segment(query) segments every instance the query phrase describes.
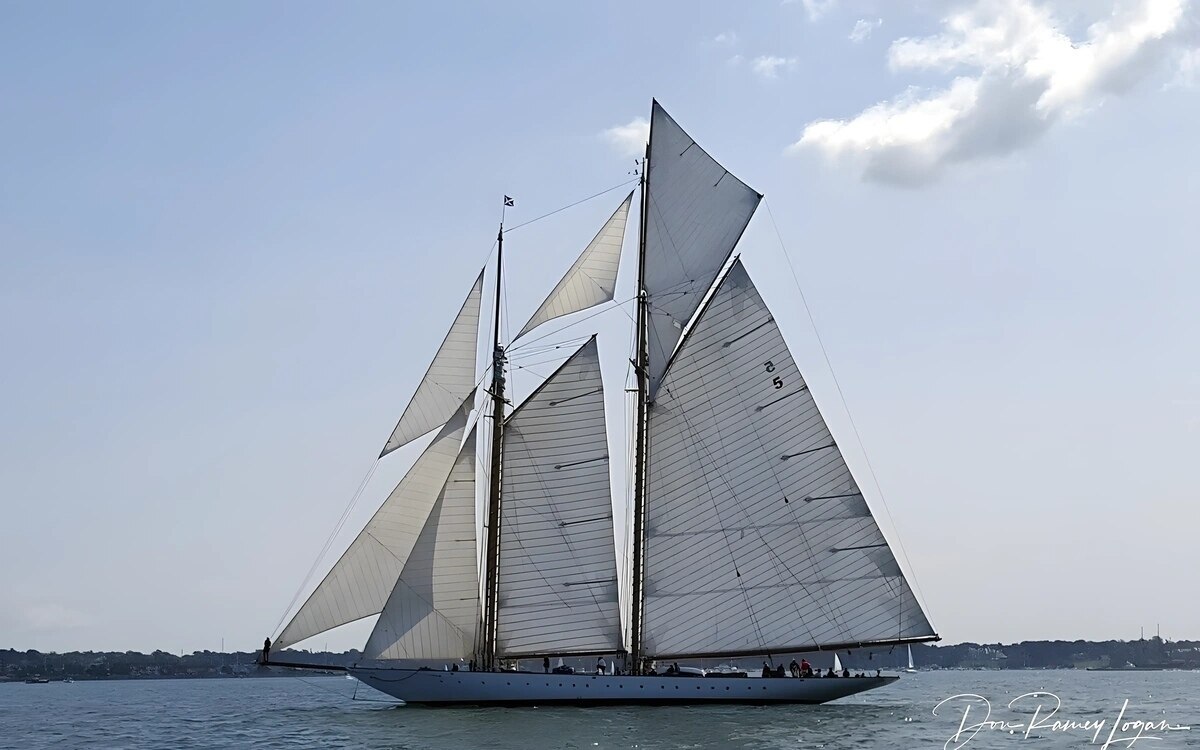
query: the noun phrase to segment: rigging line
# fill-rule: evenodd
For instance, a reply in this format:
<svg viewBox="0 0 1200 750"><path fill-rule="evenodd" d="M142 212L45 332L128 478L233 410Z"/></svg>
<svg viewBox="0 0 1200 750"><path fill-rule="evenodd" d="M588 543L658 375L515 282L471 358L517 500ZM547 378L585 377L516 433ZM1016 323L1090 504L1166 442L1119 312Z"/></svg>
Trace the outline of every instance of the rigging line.
<svg viewBox="0 0 1200 750"><path fill-rule="evenodd" d="M541 378L543 382L549 379L553 373L548 374L544 374L535 370L528 366L513 365L514 368L526 371L537 377ZM539 368L542 363L538 363Z"/></svg>
<svg viewBox="0 0 1200 750"><path fill-rule="evenodd" d="M519 353L509 360L527 361L533 359L544 357L551 354L555 354L555 357L544 361L548 362L552 361L563 356L563 351L573 352L577 350L593 336L589 335L564 340L561 346L546 347Z"/></svg>
<svg viewBox="0 0 1200 750"><path fill-rule="evenodd" d="M530 347L527 352L523 346L517 349L511 354L510 359L519 359L542 355L562 349L579 348L573 345L579 342L583 342L591 337L591 334L564 340L557 344L548 344L534 347Z"/></svg>
<svg viewBox="0 0 1200 750"><path fill-rule="evenodd" d="M505 234L526 226L601 196L631 184L638 181L638 176L631 179L582 199L576 201L567 205L504 230Z"/></svg>
<svg viewBox="0 0 1200 750"><path fill-rule="evenodd" d="M510 366L523 369L538 366L559 362L560 364L563 360L562 356L553 358L545 359L538 359L535 361L522 361L522 364L511 364Z"/></svg>
<svg viewBox="0 0 1200 750"><path fill-rule="evenodd" d="M319 691L331 693L336 696L343 699L347 698L344 693L333 688L318 684L301 675L297 675L297 679L309 687ZM354 694L357 694L358 685L356 684ZM353 695L348 698L351 700L357 700ZM360 682L356 678L356 683ZM380 701L384 703L389 701Z"/></svg>
<svg viewBox="0 0 1200 750"><path fill-rule="evenodd" d="M284 622L311 581L321 562L331 547L334 540L343 528L351 513L374 474L381 460L377 456L362 479L325 542L302 582L295 592L289 604L282 614L273 631L277 640Z"/></svg>
<svg viewBox="0 0 1200 750"><path fill-rule="evenodd" d="M768 201L764 197L763 201L769 218L803 304L828 369L833 380L841 402L864 458L867 467L880 498L908 570L912 573L913 582L921 599L928 618L932 620L932 614L927 600L922 591L893 518L884 493L876 475L857 426L850 411L841 385L837 378L829 355L818 329L811 309L799 281L798 276L779 229Z"/></svg>
<svg viewBox="0 0 1200 750"><path fill-rule="evenodd" d="M636 296L617 302L599 304L600 309L567 325L536 337L528 340L518 347L514 347L514 351L518 351L525 347L554 335L564 332L568 329L599 315L603 314L637 299ZM517 340L521 340L519 336Z"/></svg>

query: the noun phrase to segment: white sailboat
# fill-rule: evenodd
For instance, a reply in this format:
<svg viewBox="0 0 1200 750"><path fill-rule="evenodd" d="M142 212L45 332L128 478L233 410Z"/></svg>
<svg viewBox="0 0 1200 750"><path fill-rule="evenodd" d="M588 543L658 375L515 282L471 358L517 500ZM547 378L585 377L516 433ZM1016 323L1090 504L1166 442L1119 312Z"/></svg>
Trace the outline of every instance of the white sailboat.
<svg viewBox="0 0 1200 750"><path fill-rule="evenodd" d="M914 668L913 655L912 657L911 643L907 647L907 667L904 671L907 673L915 673L918 671Z"/></svg>
<svg viewBox="0 0 1200 750"><path fill-rule="evenodd" d="M603 385L594 335L509 414L506 392L506 346L501 337L499 293L505 234L498 236L492 360L482 411L491 411L490 436L479 441L469 423L476 396L475 360L483 283L481 272L415 394L383 449L381 457L435 429L436 436L324 579L294 613L275 641L276 651L341 625L379 615L360 662L348 671L368 685L412 704L820 703L884 685L897 677L747 679L743 674L655 675L653 663L905 644L938 639L870 511L776 324L734 249L762 197L716 162L654 101L649 142L640 170L634 372L637 379L628 560L616 560ZM518 335L518 340L543 323L612 300L633 193L628 195ZM619 674L561 674L541 672L541 659L602 655L619 665ZM476 527L475 461L489 476L482 529ZM418 667L435 659L471 665L452 671ZM539 672L512 671L521 659L534 660Z"/></svg>

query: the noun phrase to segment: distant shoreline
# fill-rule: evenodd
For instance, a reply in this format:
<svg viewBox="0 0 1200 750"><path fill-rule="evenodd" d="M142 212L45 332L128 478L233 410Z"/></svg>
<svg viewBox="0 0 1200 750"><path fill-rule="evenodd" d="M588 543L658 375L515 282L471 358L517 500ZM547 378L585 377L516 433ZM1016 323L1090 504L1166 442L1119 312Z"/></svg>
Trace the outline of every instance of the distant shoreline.
<svg viewBox="0 0 1200 750"><path fill-rule="evenodd" d="M1088 669L1110 671L1173 669L1200 669L1200 641L1167 641L1157 637L1131 641L1026 641L1017 643L933 645L921 644L912 646L913 661L917 669L1000 670ZM148 654L137 652L45 652L0 650L0 682L22 682L33 677L53 680L206 679L289 676L290 670L258 668L259 651L233 652L199 651L184 656L159 650ZM852 669L894 671L907 667L907 648L896 647L838 652L842 662ZM339 653L284 650L271 656L287 661L345 666L359 661L363 655L356 650ZM774 654L762 657L687 662L708 667L730 661L753 667L763 660L786 664L793 654ZM834 658L830 651L803 654L816 666L824 666ZM591 660L566 658L566 664L586 668ZM427 665L436 668L445 665L431 663Z"/></svg>

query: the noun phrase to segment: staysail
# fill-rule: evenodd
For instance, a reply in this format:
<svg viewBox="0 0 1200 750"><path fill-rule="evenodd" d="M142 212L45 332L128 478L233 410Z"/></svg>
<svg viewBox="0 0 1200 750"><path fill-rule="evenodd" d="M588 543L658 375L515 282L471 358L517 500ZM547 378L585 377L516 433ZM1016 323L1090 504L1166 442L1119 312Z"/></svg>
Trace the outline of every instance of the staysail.
<svg viewBox="0 0 1200 750"><path fill-rule="evenodd" d="M382 457L445 423L476 385L476 359L483 278L481 271L436 355L380 454Z"/></svg>
<svg viewBox="0 0 1200 750"><path fill-rule="evenodd" d="M367 659L468 659L472 652L479 615L479 585L476 553L475 458L476 434L474 428L463 444L453 468L418 537L364 650Z"/></svg>
<svg viewBox="0 0 1200 750"><path fill-rule="evenodd" d="M474 390L470 390L447 422L330 571L297 612L274 643L280 649L330 629L380 612L394 587L423 526L441 492L454 465L474 398Z"/></svg>
<svg viewBox="0 0 1200 750"><path fill-rule="evenodd" d="M876 523L774 321L740 262L735 261L678 351L661 384L650 413L643 644L646 655L656 657L798 651L833 644L856 644L933 636L933 632Z"/></svg>
<svg viewBox="0 0 1200 750"><path fill-rule="evenodd" d="M542 324L559 317L583 310L613 299L620 259L623 240L633 193L631 192L619 206L534 314L517 335L522 336Z"/></svg>
<svg viewBox="0 0 1200 750"><path fill-rule="evenodd" d="M647 295L648 311L649 393L652 399L680 336L729 256L756 209L762 196L731 174L703 150L655 101L652 106L647 187L643 284Z"/></svg>
<svg viewBox="0 0 1200 750"><path fill-rule="evenodd" d="M603 394L596 340L593 336L508 418L504 431L497 643L500 655L588 653L619 651L622 645Z"/></svg>

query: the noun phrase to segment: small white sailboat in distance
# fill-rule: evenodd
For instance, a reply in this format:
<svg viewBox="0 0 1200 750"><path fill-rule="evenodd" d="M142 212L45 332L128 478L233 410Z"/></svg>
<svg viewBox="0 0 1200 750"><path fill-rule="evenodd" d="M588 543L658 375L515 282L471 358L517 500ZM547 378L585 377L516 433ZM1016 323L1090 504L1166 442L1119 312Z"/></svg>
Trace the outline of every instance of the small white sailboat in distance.
<svg viewBox="0 0 1200 750"><path fill-rule="evenodd" d="M907 644L907 668L903 671L906 673L916 673L917 671L914 667L913 657L912 655L911 644Z"/></svg>
<svg viewBox="0 0 1200 750"><path fill-rule="evenodd" d="M409 703L440 705L751 703L821 703L888 684L899 677L877 675L834 679L772 678L678 668L675 662L890 646L938 639L883 535L767 305L734 250L762 197L713 159L654 101L646 155L638 170L640 190L626 197L512 342L501 340L504 228L497 239L491 363L481 378L475 369L484 275L481 271L427 372L384 447L379 459L426 434L436 434L408 472L274 640L277 651L342 625L378 615L360 661L347 669L362 682ZM616 560L605 402L596 336L592 335L514 409L506 396L506 366L522 337L545 322L613 300L626 225L635 205L638 218L636 314L630 360L636 405L630 409L628 474L632 480L626 559ZM561 657L606 657L616 674L580 673L548 666ZM482 524L477 522L476 466L488 480L482 494Z"/></svg>

